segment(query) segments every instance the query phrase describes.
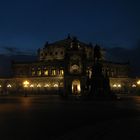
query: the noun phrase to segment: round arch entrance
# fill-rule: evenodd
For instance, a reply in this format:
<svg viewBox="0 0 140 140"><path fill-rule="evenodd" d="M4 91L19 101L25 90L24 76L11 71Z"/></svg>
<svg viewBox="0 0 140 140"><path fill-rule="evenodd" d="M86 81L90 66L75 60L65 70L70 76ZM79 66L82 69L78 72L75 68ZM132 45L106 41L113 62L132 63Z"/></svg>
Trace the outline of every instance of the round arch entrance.
<svg viewBox="0 0 140 140"><path fill-rule="evenodd" d="M72 83L72 93L75 95L80 94L81 90L81 85L79 80L73 80Z"/></svg>

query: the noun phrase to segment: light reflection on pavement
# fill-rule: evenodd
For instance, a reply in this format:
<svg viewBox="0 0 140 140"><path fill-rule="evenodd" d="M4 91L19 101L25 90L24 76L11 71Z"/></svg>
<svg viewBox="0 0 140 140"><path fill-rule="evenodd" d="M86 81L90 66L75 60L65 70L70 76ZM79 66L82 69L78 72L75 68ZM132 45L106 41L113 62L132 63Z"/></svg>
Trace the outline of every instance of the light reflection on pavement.
<svg viewBox="0 0 140 140"><path fill-rule="evenodd" d="M122 100L114 101L88 101L84 102L80 101L67 101L63 100L59 97L55 96L46 96L24 97L11 97L0 97L0 130L1 134L0 136L2 140L21 139L19 140L38 139L74 139L78 138L83 139L104 139L102 138L113 139L125 138L129 139L136 136L140 138L137 132L140 130L140 123L139 119L140 115L140 97L126 97Z"/></svg>

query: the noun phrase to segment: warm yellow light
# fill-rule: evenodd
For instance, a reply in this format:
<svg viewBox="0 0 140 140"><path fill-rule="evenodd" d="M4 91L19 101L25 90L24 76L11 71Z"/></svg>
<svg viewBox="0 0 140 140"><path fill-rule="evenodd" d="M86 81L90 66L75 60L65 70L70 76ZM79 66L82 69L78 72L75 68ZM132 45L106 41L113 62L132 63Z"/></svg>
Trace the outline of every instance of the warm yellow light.
<svg viewBox="0 0 140 140"><path fill-rule="evenodd" d="M28 82L27 80L23 82L24 87L28 87L29 83L30 85L29 80Z"/></svg>
<svg viewBox="0 0 140 140"><path fill-rule="evenodd" d="M31 83L30 87L34 87L33 83L32 85Z"/></svg>
<svg viewBox="0 0 140 140"><path fill-rule="evenodd" d="M81 92L81 88L79 83L77 87L79 94Z"/></svg>
<svg viewBox="0 0 140 140"><path fill-rule="evenodd" d="M2 87L0 84L0 89Z"/></svg>
<svg viewBox="0 0 140 140"><path fill-rule="evenodd" d="M56 70L52 70L52 75L55 76L56 74Z"/></svg>
<svg viewBox="0 0 140 140"><path fill-rule="evenodd" d="M37 87L41 87L41 84L38 84Z"/></svg>
<svg viewBox="0 0 140 140"><path fill-rule="evenodd" d="M39 70L38 73L39 77L41 74L41 70Z"/></svg>
<svg viewBox="0 0 140 140"><path fill-rule="evenodd" d="M134 88L137 86L134 84L131 86Z"/></svg>
<svg viewBox="0 0 140 140"><path fill-rule="evenodd" d="M32 76L36 75L35 74L35 71L32 71Z"/></svg>
<svg viewBox="0 0 140 140"><path fill-rule="evenodd" d="M117 85L115 84L113 84L113 87L117 87Z"/></svg>
<svg viewBox="0 0 140 140"><path fill-rule="evenodd" d="M44 88L45 87L49 87L50 85L49 84L45 84Z"/></svg>
<svg viewBox="0 0 140 140"><path fill-rule="evenodd" d="M45 70L44 73L46 75L48 75L48 70Z"/></svg>
<svg viewBox="0 0 140 140"><path fill-rule="evenodd" d="M58 84L54 84L54 87L58 87Z"/></svg>
<svg viewBox="0 0 140 140"><path fill-rule="evenodd" d="M80 81L78 80L74 80L72 83L72 92L75 94L79 93L78 94L82 91L81 90Z"/></svg>
<svg viewBox="0 0 140 140"><path fill-rule="evenodd" d="M118 84L118 87L121 88L122 87L121 84Z"/></svg>
<svg viewBox="0 0 140 140"><path fill-rule="evenodd" d="M12 87L11 84L8 84L7 87L10 88Z"/></svg>
<svg viewBox="0 0 140 140"><path fill-rule="evenodd" d="M23 83L24 85L28 85L30 83L28 81L24 81Z"/></svg>
<svg viewBox="0 0 140 140"><path fill-rule="evenodd" d="M76 90L79 94L81 92L81 88L79 83L77 86L76 84L77 90ZM74 90L74 86L72 86L72 91L75 92Z"/></svg>
<svg viewBox="0 0 140 140"><path fill-rule="evenodd" d="M60 75L63 76L64 74L64 70L60 70Z"/></svg>
<svg viewBox="0 0 140 140"><path fill-rule="evenodd" d="M140 80L139 81L138 79L137 84L140 85Z"/></svg>

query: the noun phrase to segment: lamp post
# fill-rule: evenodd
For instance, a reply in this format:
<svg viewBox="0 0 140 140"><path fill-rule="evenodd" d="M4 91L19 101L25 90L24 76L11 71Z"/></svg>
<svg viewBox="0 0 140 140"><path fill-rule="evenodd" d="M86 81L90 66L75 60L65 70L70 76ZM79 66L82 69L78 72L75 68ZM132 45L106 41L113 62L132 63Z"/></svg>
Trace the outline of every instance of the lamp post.
<svg viewBox="0 0 140 140"><path fill-rule="evenodd" d="M136 88L137 86L136 90L137 88L137 92L136 92L139 96L140 94L140 80L138 79L136 83L137 84Z"/></svg>
<svg viewBox="0 0 140 140"><path fill-rule="evenodd" d="M27 93L26 89L27 89L29 85L29 80L28 82L27 80L23 82L24 91L24 93L25 91L24 96L27 97Z"/></svg>

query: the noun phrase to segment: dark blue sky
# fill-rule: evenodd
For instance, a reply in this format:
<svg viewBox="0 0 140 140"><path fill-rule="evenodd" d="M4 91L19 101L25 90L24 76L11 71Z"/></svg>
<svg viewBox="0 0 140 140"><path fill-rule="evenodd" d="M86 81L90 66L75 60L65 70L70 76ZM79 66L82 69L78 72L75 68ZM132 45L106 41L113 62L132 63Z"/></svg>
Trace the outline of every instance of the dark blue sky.
<svg viewBox="0 0 140 140"><path fill-rule="evenodd" d="M76 36L81 40L86 42L99 43L106 47L127 47L132 48L140 37L140 2L133 0L71 0L0 0L0 43L1 53L4 52L5 47L12 47L21 51L36 51L37 48L42 47L45 42L48 41L50 42L62 39L69 33Z"/></svg>

